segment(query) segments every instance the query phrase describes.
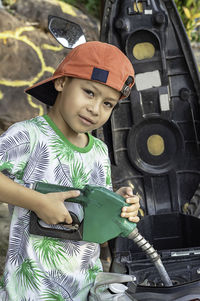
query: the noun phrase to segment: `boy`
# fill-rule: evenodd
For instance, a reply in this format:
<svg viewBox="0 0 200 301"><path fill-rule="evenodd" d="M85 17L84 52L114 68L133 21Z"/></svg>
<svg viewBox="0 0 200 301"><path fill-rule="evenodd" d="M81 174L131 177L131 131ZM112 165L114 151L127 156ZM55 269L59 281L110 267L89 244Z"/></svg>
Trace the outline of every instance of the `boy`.
<svg viewBox="0 0 200 301"><path fill-rule="evenodd" d="M80 195L78 189L88 184L103 186L112 189L110 171L110 166L107 149L104 143L88 133L102 126L109 118L113 109L121 99L128 95L134 83L134 73L132 65L126 56L116 47L105 43L97 42L88 42L77 47L71 51L58 67L53 76L27 89L26 92L52 107L47 115L37 117L27 121L17 123L8 129L0 138L0 169L5 173L9 174L12 180L0 173L0 200L14 206L10 231L9 245L4 275L1 285L0 294L0 300L5 301L62 300L85 301L97 273L101 268L99 257L99 244L93 243L68 241L30 235L29 230L29 220L30 210L34 211L45 223L54 225L61 222L71 223L72 220L68 210L72 211L77 214L81 221L83 217L81 206L69 203L65 209L64 200ZM130 206L123 208L121 215L133 222L138 222L139 199L133 195L130 187L119 188L118 193L125 197ZM78 188L77 191L43 194L24 187L24 184L28 184L40 181Z"/></svg>

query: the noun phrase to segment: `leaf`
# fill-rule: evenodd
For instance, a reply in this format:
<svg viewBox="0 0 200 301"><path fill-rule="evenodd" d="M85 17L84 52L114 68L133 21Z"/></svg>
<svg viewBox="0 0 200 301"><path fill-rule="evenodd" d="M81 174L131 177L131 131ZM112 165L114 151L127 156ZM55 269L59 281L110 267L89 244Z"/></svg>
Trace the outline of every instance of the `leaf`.
<svg viewBox="0 0 200 301"><path fill-rule="evenodd" d="M76 255L80 254L80 245L81 245L80 241L63 241L64 246L66 250L66 253L71 257L75 256L73 255L78 256Z"/></svg>
<svg viewBox="0 0 200 301"><path fill-rule="evenodd" d="M44 276L41 270L40 271L37 265L33 260L27 259L23 261L23 263L19 266L18 266L15 273L16 277L16 279L19 290L34 290L39 291L40 287L41 280L45 277Z"/></svg>
<svg viewBox="0 0 200 301"><path fill-rule="evenodd" d="M74 152L72 150L70 146L68 146L66 142L61 139L56 135L51 138L51 142L50 146L52 147L53 151L54 154L55 152L56 158L63 159L64 159L69 162L69 161L73 160L74 156Z"/></svg>
<svg viewBox="0 0 200 301"><path fill-rule="evenodd" d="M9 172L11 172L14 165L14 164L9 161L4 162L0 161L0 171L7 170Z"/></svg>
<svg viewBox="0 0 200 301"><path fill-rule="evenodd" d="M196 19L200 18L200 13L197 13L193 15L192 18L192 19ZM197 22L198 22L198 21L197 20Z"/></svg>
<svg viewBox="0 0 200 301"><path fill-rule="evenodd" d="M20 157L21 156L29 152L30 147L29 134L27 131L21 131L16 134L12 136L5 137L0 145L0 157L1 157L3 161L10 161Z"/></svg>
<svg viewBox="0 0 200 301"><path fill-rule="evenodd" d="M45 298L45 301L52 301L56 300L73 301L73 299L79 292L79 284L77 280L74 277L62 274L61 272L56 271L52 271L47 274L48 276L49 277L44 279L43 282L47 288L47 292L42 295L43 298Z"/></svg>
<svg viewBox="0 0 200 301"><path fill-rule="evenodd" d="M107 188L112 190L112 184L111 175L111 171L110 166L107 166L106 180L106 184Z"/></svg>
<svg viewBox="0 0 200 301"><path fill-rule="evenodd" d="M67 260L66 255L65 249L63 247L62 243L57 239L46 237L42 237L44 238L34 239L33 245L39 259L39 261L45 264L49 267L51 268L55 268L61 263L64 258L65 262Z"/></svg>
<svg viewBox="0 0 200 301"><path fill-rule="evenodd" d="M189 7L194 4L194 0L187 0L187 4L186 2L187 7Z"/></svg>
<svg viewBox="0 0 200 301"><path fill-rule="evenodd" d="M88 270L87 275L87 281L89 282L94 281L97 275L97 273L98 273L102 271L100 267L98 265L94 265L91 269Z"/></svg>
<svg viewBox="0 0 200 301"><path fill-rule="evenodd" d="M5 285L3 276L0 280L0 289L4 289Z"/></svg>
<svg viewBox="0 0 200 301"><path fill-rule="evenodd" d="M96 244L94 243L87 243L87 246L84 251L81 261L81 271L83 272L89 269L90 266L91 268L91 264L92 256L96 248Z"/></svg>
<svg viewBox="0 0 200 301"><path fill-rule="evenodd" d="M15 178L20 179L18 180L22 180L23 179L25 167L27 166L28 162L20 162L20 163L17 167L17 171L18 172L14 173Z"/></svg>
<svg viewBox="0 0 200 301"><path fill-rule="evenodd" d="M107 146L100 140L96 138L96 140L94 137L94 146L96 150L98 153L107 154Z"/></svg>
<svg viewBox="0 0 200 301"><path fill-rule="evenodd" d="M91 173L91 175L89 183L95 185L100 186L104 186L105 184L105 175L103 165L98 162L95 162L93 169Z"/></svg>
<svg viewBox="0 0 200 301"><path fill-rule="evenodd" d="M47 135L49 131L49 128L47 128L47 124L45 120L44 121L41 117L37 117L26 121L26 123L34 126L38 128L39 128L39 129L43 134Z"/></svg>
<svg viewBox="0 0 200 301"><path fill-rule="evenodd" d="M200 20L198 20L196 24L196 27L200 26Z"/></svg>
<svg viewBox="0 0 200 301"><path fill-rule="evenodd" d="M42 297L41 295L42 299L40 300L51 301L65 301L65 299L58 293L54 291L50 290L46 290L46 292L42 294ZM43 299L44 298L46 299Z"/></svg>
<svg viewBox="0 0 200 301"><path fill-rule="evenodd" d="M71 184L71 179L70 170L69 166L65 164L62 164L59 159L58 157L59 164L54 170L54 174L56 179L56 183L57 181L59 185L67 186L71 186L72 182Z"/></svg>
<svg viewBox="0 0 200 301"><path fill-rule="evenodd" d="M84 165L80 162L76 161L72 166L72 186L76 188L81 188L87 184L89 180L89 178L90 172L87 173L86 174Z"/></svg>
<svg viewBox="0 0 200 301"><path fill-rule="evenodd" d="M38 143L33 154L31 156L28 163L26 168L24 172L24 178L23 180L28 183L32 182L33 183L38 181L41 180L45 171L45 170L49 163L49 157L48 148L46 144L38 142Z"/></svg>
<svg viewBox="0 0 200 301"><path fill-rule="evenodd" d="M20 264L26 257L27 253L26 254L26 249L28 242L29 237L28 233L29 221L29 212L26 212L26 214L18 219L15 225L12 230L13 232L11 237L9 249L8 254L9 259L11 263L16 263Z"/></svg>
<svg viewBox="0 0 200 301"><path fill-rule="evenodd" d="M183 9L185 14L188 19L191 19L191 15L190 10L186 7L183 6Z"/></svg>
<svg viewBox="0 0 200 301"><path fill-rule="evenodd" d="M4 272L4 275L1 277L0 282L0 289L4 289L8 283L8 272Z"/></svg>

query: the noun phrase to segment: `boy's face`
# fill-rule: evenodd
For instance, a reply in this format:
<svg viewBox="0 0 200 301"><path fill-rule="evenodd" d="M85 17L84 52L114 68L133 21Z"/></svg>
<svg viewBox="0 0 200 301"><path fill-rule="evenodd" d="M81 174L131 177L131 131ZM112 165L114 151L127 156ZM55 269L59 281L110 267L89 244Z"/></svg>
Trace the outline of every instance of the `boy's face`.
<svg viewBox="0 0 200 301"><path fill-rule="evenodd" d="M120 96L120 92L112 88L102 84L92 81L75 78L62 77L55 81L55 88L59 93L55 103L52 111L56 120L58 126L70 135L72 134L83 133L91 131L100 127L107 121L110 116L113 109L119 101Z"/></svg>

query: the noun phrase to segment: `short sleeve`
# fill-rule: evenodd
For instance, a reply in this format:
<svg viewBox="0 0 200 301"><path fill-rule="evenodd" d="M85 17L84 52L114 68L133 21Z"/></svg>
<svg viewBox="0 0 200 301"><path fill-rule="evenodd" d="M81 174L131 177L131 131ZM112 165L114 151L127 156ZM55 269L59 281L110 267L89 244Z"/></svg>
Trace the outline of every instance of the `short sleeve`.
<svg viewBox="0 0 200 301"><path fill-rule="evenodd" d="M30 138L29 133L25 126L25 124L21 123L16 123L0 136L0 171L12 178L15 178L19 180L23 179L23 170L27 164L30 153Z"/></svg>

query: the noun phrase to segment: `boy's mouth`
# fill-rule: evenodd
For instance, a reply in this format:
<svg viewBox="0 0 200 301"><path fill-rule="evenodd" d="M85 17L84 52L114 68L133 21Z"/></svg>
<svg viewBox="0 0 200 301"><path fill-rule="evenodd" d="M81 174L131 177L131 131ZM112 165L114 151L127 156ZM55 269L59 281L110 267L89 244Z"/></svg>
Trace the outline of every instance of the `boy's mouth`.
<svg viewBox="0 0 200 301"><path fill-rule="evenodd" d="M82 121L83 122L88 125L95 124L95 122L91 119L87 117L80 115L79 116L79 117Z"/></svg>

